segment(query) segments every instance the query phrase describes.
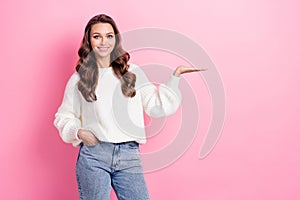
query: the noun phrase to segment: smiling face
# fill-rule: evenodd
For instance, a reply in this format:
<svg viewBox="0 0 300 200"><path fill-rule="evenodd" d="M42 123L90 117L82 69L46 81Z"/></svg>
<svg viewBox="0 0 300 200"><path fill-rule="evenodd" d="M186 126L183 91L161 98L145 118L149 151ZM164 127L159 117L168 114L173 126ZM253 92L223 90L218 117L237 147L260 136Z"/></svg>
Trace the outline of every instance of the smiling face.
<svg viewBox="0 0 300 200"><path fill-rule="evenodd" d="M114 30L110 23L98 23L96 24L95 24L91 27L90 36L91 47L96 54L97 59L106 59L110 58L110 55L114 48L116 42Z"/></svg>

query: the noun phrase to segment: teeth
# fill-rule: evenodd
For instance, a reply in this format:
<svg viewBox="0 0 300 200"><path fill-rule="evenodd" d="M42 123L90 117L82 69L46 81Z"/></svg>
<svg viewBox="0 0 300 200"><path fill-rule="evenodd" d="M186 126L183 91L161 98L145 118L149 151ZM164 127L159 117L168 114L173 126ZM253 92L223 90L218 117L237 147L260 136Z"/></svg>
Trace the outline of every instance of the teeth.
<svg viewBox="0 0 300 200"><path fill-rule="evenodd" d="M105 51L109 48L106 47L99 47L100 50Z"/></svg>

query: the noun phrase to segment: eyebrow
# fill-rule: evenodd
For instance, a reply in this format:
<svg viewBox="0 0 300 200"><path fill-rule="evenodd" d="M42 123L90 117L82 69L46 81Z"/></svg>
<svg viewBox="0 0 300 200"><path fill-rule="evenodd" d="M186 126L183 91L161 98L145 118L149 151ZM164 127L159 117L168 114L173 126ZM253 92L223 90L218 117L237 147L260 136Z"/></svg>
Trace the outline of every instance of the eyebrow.
<svg viewBox="0 0 300 200"><path fill-rule="evenodd" d="M113 32L109 32L104 35L115 34ZM93 35L97 34L101 35L101 33L95 32L91 34L93 34Z"/></svg>

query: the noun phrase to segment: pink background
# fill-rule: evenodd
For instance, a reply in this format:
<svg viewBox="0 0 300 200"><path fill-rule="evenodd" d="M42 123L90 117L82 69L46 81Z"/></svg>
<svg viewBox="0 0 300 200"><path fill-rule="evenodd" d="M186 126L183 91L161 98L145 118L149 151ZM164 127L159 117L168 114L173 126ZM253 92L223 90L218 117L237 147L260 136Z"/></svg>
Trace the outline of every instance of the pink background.
<svg viewBox="0 0 300 200"><path fill-rule="evenodd" d="M112 0L108 1L32 0L25 1L7 0L2 2L0 15L1 25L1 77L0 81L1 101L1 116L0 189L1 199L51 200L55 199L64 200L78 199L75 171L75 165L78 149L62 142L53 124L54 114L59 106L67 79L73 73L77 58L77 52L86 23L94 14L103 13L111 15L116 21L121 32L144 27L156 27L174 30L189 37L203 47L216 65L222 78L226 92L226 119L221 138L212 152L203 160L198 159L200 147L209 124L211 111L210 98L204 82L198 80L196 74L188 74L183 77L189 80L197 97L201 114L201 121L196 138L184 155L173 164L163 169L145 175L152 199L208 199L213 200L300 199L299 183L300 175L300 133L300 120L299 66L300 26L299 1L293 0L261 1L257 0L201 1L164 1L160 0L144 1L130 0L120 1ZM167 129L158 135L150 139L142 151L152 151L172 140ZM147 61L172 63L171 59L162 55L155 60L140 52L133 55L132 61L140 65ZM170 118L181 117L177 114Z"/></svg>

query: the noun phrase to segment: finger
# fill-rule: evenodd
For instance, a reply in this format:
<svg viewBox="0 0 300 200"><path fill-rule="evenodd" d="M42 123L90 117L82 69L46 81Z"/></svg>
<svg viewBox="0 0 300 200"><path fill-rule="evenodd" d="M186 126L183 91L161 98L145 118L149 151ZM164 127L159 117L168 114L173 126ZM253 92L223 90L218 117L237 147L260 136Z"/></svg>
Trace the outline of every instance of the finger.
<svg viewBox="0 0 300 200"><path fill-rule="evenodd" d="M208 69L206 68L193 68L189 67L191 68L184 68L181 70L186 71L204 71Z"/></svg>
<svg viewBox="0 0 300 200"><path fill-rule="evenodd" d="M199 71L205 71L209 69L207 68L189 68L190 70Z"/></svg>
<svg viewBox="0 0 300 200"><path fill-rule="evenodd" d="M184 73L195 72L204 71L208 69L198 68L192 68L190 69L186 69L181 72Z"/></svg>

